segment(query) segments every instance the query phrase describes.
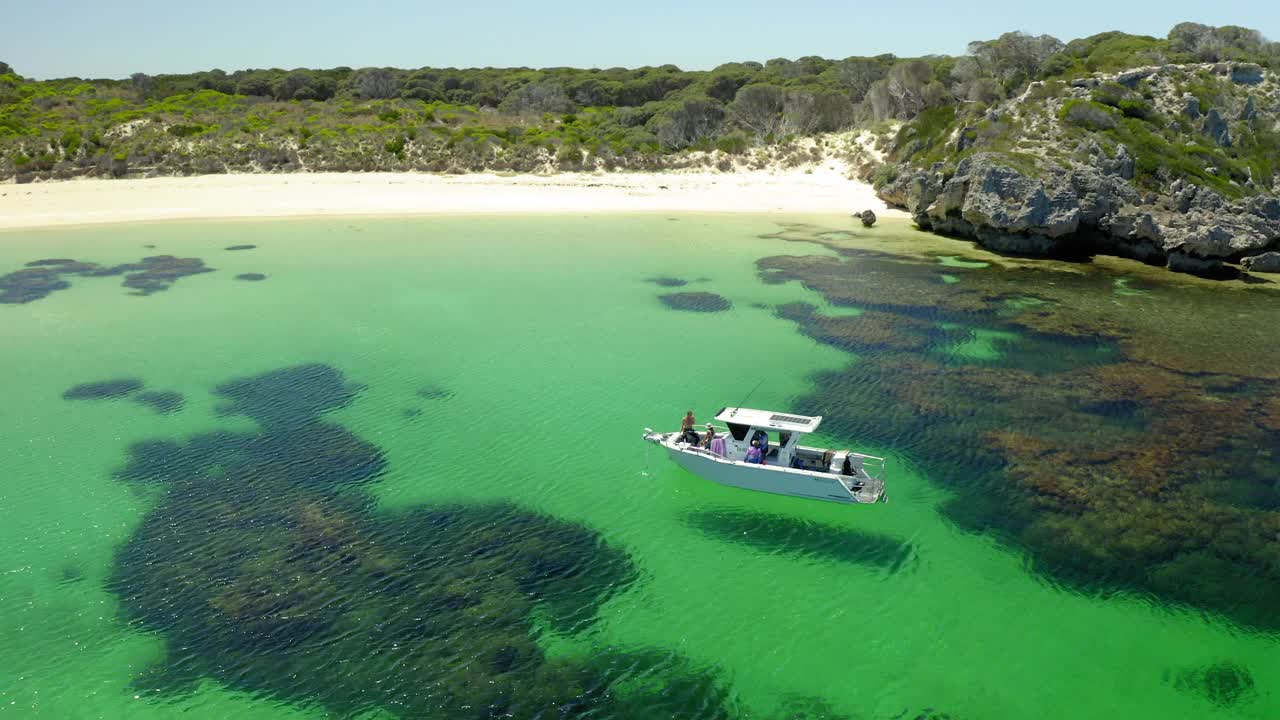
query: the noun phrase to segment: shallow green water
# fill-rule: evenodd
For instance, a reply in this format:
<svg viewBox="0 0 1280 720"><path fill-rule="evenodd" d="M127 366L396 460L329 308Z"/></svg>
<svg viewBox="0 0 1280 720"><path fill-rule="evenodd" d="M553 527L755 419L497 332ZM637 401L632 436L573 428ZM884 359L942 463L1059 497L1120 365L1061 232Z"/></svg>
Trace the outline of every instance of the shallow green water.
<svg viewBox="0 0 1280 720"><path fill-rule="evenodd" d="M0 235L0 273L40 258L72 258L110 265L160 253L202 258L215 272L180 279L167 291L137 298L112 278L69 278L73 287L28 304L0 305L0 371L7 392L0 406L0 513L0 714L12 717L324 717L332 708L208 678L182 693L158 693L132 682L149 665L171 663L160 632L123 621L119 590L110 583L117 554L157 504L157 495L116 478L134 442L227 429L254 433L250 419L218 415L214 388L230 380L307 363L323 363L365 387L351 403L325 416L386 452L386 471L364 487L381 513L436 504L504 501L589 528L631 557L636 577L608 598L591 625L552 630L530 619L539 646L551 657L588 658L610 649L652 651L715 677L733 708L744 717L773 717L806 702L810 717L911 718L936 712L955 718L1268 718L1280 716L1280 639L1137 593L1083 593L1033 572L1025 556L990 536L959 530L938 509L954 496L920 471L912 454L838 437L818 438L891 458L890 503L851 508L722 488L685 473L639 441L642 427L672 427L687 407L704 420L764 379L747 404L783 409L814 391L813 374L842 368L855 358L800 334L774 307L803 301L832 316L858 317L796 283L762 283L756 260L771 255L834 254L828 248L759 237L778 230L777 219L723 216L346 220L148 225ZM186 396L182 410L166 415L125 399L63 400L62 392L79 383L126 377ZM1179 685L1178 674L1226 661L1249 670L1252 686L1242 699L1225 704ZM975 326L969 337L929 351L949 362L989 362L1018 336ZM714 291L734 304L727 312L680 312L666 307L660 294ZM950 273L980 268L957 242L933 267ZM1099 282L1099 304L1122 301L1144 284ZM362 717L392 717L396 707L364 708ZM656 277L685 279L685 287L660 287ZM713 707L688 707L689 717L716 715ZM260 283L233 279L250 271L267 275Z"/></svg>

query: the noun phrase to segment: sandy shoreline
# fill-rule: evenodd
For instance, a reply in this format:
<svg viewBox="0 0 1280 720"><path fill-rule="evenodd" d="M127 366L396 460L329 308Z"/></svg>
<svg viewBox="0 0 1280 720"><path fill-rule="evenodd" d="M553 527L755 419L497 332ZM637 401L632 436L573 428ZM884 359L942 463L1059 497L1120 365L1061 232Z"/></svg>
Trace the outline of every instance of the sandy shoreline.
<svg viewBox="0 0 1280 720"><path fill-rule="evenodd" d="M847 179L843 167L824 165L806 170L738 172L734 173L696 172L527 175L502 176L491 174L439 175L413 173L324 173L215 175L124 180L95 179L45 183L0 185L0 230L88 224L165 220L343 215L387 215L665 212L721 212L848 213L872 208L881 217L906 217L905 213L888 209L867 184Z"/></svg>

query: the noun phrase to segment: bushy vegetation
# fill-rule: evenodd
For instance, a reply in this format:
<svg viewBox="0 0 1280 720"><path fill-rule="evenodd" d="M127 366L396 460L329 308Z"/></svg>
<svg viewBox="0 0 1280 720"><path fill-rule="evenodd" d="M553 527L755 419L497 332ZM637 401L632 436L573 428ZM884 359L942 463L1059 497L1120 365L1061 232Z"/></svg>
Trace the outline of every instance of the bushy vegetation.
<svg viewBox="0 0 1280 720"><path fill-rule="evenodd" d="M1163 39L1112 32L1064 43L1055 38L1014 32L970 44L966 56L802 58L724 64L710 71L683 71L671 65L633 69L537 69L373 68L213 70L181 75L134 75L127 79L28 81L0 62L0 178L58 178L85 175L185 174L247 170L529 170L590 167L652 169L677 165L688 151L715 151L734 156L808 135L892 121L915 121L897 135L902 149L894 159L933 162L958 149L944 145L951 138L996 140L1017 152L1011 133L1020 129L1004 120L983 118L987 109L1031 88L1031 101L1046 101L1069 80L1092 72L1123 69L1152 63L1236 60L1280 68L1280 47L1250 29L1182 23ZM1150 119L1155 111L1146 99L1120 86L1099 89L1092 99L1130 119ZM1206 110L1218 101L1210 85L1188 87ZM1258 151L1271 145L1270 137L1251 137L1246 145ZM1245 164L1263 169L1275 161L1251 158ZM1108 115L1077 108L1105 126Z"/></svg>
<svg viewBox="0 0 1280 720"><path fill-rule="evenodd" d="M1273 118L1244 117L1244 107L1260 78L1255 67L1213 65L1220 62L1251 63L1268 70L1280 70L1280 44L1267 42L1258 32L1236 27L1215 28L1183 22L1162 39L1109 32L1063 44L1048 36L1032 37L1012 32L993 41L971 44L968 56L955 60L950 69L949 100L917 111L897 132L889 159L925 169L941 161L949 167L974 152L997 153L1012 167L1035 174L1040 160L1075 159L1088 165L1099 160L1098 150L1111 159L1123 148L1133 159L1134 181L1141 187L1158 191L1180 177L1233 198L1270 188L1280 174L1280 137ZM1229 128L1230 142L1216 142L1206 130L1204 115L1213 109ZM1156 83L1138 71L1125 78L1125 71L1164 65L1190 66ZM1093 80L1093 73L1109 74L1121 81ZM881 183L891 181L892 173L880 173L873 178Z"/></svg>
<svg viewBox="0 0 1280 720"><path fill-rule="evenodd" d="M179 174L250 170L533 170L547 167L662 167L686 151L713 151L739 156L753 147L786 143L795 137L850 128L863 115L863 99L872 82L900 60L886 56L838 61L815 58L727 64L710 71L687 72L670 65L635 69L369 69L208 71L186 75L134 75L127 80L27 80L9 71L0 76L0 177L69 177L78 175Z"/></svg>

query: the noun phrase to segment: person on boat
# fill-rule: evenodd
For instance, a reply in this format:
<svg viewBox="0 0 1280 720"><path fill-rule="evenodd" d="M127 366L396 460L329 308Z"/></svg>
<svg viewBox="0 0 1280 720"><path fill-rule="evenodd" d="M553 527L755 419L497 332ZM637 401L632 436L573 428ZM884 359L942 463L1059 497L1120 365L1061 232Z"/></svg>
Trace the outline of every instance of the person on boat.
<svg viewBox="0 0 1280 720"><path fill-rule="evenodd" d="M702 446L708 449L711 449L711 445L716 436L713 426L710 422L705 425L706 431L702 441Z"/></svg>
<svg viewBox="0 0 1280 720"><path fill-rule="evenodd" d="M726 457L726 444L724 436L716 436L711 442L709 449L711 453L719 457Z"/></svg>
<svg viewBox="0 0 1280 720"><path fill-rule="evenodd" d="M696 421L692 410L687 410L686 416L682 419L680 441L692 444L697 444L700 440L694 428Z"/></svg>
<svg viewBox="0 0 1280 720"><path fill-rule="evenodd" d="M763 455L758 440L752 440L751 446L746 453L745 462L755 464L762 464L763 460Z"/></svg>
<svg viewBox="0 0 1280 720"><path fill-rule="evenodd" d="M757 441L761 449L762 459L768 457L769 449L769 441L768 432L761 430L757 430L753 437L753 443Z"/></svg>
<svg viewBox="0 0 1280 720"><path fill-rule="evenodd" d="M767 431L757 430L753 436L753 440L759 443L763 451L767 453L769 440Z"/></svg>

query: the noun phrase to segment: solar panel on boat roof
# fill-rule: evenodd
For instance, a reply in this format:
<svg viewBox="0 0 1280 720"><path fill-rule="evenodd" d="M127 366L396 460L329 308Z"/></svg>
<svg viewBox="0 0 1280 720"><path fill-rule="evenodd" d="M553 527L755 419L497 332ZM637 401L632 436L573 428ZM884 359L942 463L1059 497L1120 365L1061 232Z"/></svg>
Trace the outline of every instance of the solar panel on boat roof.
<svg viewBox="0 0 1280 720"><path fill-rule="evenodd" d="M771 422L785 422L803 425L807 425L811 422L811 418L805 417L794 416L779 414L775 414L770 417Z"/></svg>

